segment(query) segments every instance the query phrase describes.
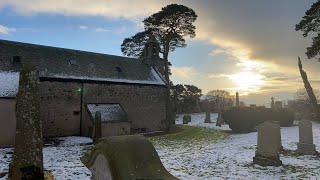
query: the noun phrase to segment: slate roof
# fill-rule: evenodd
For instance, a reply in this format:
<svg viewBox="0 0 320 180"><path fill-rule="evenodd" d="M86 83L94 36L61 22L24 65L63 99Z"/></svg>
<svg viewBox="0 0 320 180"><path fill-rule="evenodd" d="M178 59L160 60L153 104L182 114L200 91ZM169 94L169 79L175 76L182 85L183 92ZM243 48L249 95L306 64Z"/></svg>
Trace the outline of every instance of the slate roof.
<svg viewBox="0 0 320 180"><path fill-rule="evenodd" d="M101 121L104 122L127 122L128 120L127 115L120 105L118 104L87 104L87 108L93 119L93 121L95 117L95 113L98 111L100 111L101 115Z"/></svg>
<svg viewBox="0 0 320 180"><path fill-rule="evenodd" d="M35 65L40 72L40 77L47 78L69 79L85 80L100 81L116 83L150 84L153 85L165 85L164 79L160 77L158 72L156 72L154 68L146 64L142 63L142 60L118 56L75 50L53 47L38 45L17 42L2 40L0 40L0 72L18 72L21 68L21 64L17 63L13 63L13 56L21 56L21 63L31 63Z"/></svg>

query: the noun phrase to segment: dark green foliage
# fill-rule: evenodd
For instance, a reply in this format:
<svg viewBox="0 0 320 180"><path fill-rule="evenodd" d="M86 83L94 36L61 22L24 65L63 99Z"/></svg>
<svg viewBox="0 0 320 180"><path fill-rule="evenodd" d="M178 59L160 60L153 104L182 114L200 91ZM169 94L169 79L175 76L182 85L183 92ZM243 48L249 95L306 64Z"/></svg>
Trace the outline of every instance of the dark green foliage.
<svg viewBox="0 0 320 180"><path fill-rule="evenodd" d="M199 103L198 103L202 94L202 90L197 87L193 85L186 85L179 84L175 85L172 85L171 88L171 98L174 109L176 113L186 113L199 112L200 110Z"/></svg>
<svg viewBox="0 0 320 180"><path fill-rule="evenodd" d="M222 116L224 120L229 126L232 131L236 133L246 133L254 131L256 126L268 120L278 121L280 122L280 126L284 127L292 125L294 118L293 112L287 109L285 109L273 110L269 108L259 107L254 108L246 107L234 107L222 113Z"/></svg>
<svg viewBox="0 0 320 180"><path fill-rule="evenodd" d="M312 39L313 41L311 46L307 48L307 50L306 54L309 59L313 58L318 55L319 55L320 47L320 36L319 32L320 28L320 2L319 0L313 4L310 8L310 9L306 11L305 15L304 15L302 20L297 24L296 23L295 30L298 31L303 31L303 36L306 37L310 34L317 33L317 36L313 37Z"/></svg>

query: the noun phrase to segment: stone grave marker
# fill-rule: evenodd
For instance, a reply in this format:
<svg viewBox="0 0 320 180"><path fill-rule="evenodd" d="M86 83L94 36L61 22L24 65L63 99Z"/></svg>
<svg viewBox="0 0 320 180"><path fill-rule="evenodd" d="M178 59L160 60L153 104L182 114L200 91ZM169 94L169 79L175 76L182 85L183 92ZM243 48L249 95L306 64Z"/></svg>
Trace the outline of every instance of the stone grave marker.
<svg viewBox="0 0 320 180"><path fill-rule="evenodd" d="M218 112L218 116L216 122L216 126L222 127L221 126L224 122L223 118L222 117L222 113L220 112Z"/></svg>
<svg viewBox="0 0 320 180"><path fill-rule="evenodd" d="M95 118L94 131L95 132L94 139L96 141L100 138L102 137L101 122L101 114L98 110L95 114Z"/></svg>
<svg viewBox="0 0 320 180"><path fill-rule="evenodd" d="M310 121L306 119L302 119L299 123L299 140L297 152L300 154L309 155L313 155L317 153L315 145L313 143L313 138L312 125L311 121Z"/></svg>
<svg viewBox="0 0 320 180"><path fill-rule="evenodd" d="M16 179L44 179L43 166L43 151L42 122L40 118L40 105L39 82L39 74L34 65L26 64L20 73L19 88L18 93L16 99L16 129L14 151L9 169L9 179L15 180Z"/></svg>
<svg viewBox="0 0 320 180"><path fill-rule="evenodd" d="M204 123L211 123L211 114L208 110L206 113L206 115Z"/></svg>
<svg viewBox="0 0 320 180"><path fill-rule="evenodd" d="M191 122L191 116L189 115L185 115L183 117L183 124L189 124L187 123ZM189 122L189 117L190 116L190 120Z"/></svg>
<svg viewBox="0 0 320 180"><path fill-rule="evenodd" d="M177 180L177 179L167 171L161 162L159 157L155 149L150 141L144 137L140 135L133 135L129 136L120 136L106 137L100 138L93 148L84 155L81 160L87 168L89 168L92 173L92 180L127 180L134 179L154 179Z"/></svg>
<svg viewBox="0 0 320 180"><path fill-rule="evenodd" d="M263 166L278 166L282 165L282 162L279 157L279 134L275 131L277 131L277 127L274 122L270 121L267 121L257 126L258 133L257 148L255 155L253 159L253 163L256 164Z"/></svg>

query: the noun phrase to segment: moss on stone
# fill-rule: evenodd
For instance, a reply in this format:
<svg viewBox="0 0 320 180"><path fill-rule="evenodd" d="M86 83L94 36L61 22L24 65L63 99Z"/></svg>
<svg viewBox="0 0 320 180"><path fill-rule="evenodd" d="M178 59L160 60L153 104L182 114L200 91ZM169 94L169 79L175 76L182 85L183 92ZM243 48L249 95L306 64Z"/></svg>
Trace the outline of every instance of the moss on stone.
<svg viewBox="0 0 320 180"><path fill-rule="evenodd" d="M164 167L161 162L159 157L155 149L150 141L144 137L139 135L133 136L119 136L103 138L99 139L97 143L85 156L81 158L82 161L88 168L92 166L98 154L103 154L107 160L109 164L111 174L113 179L121 180L134 179L164 179L168 180L176 178L169 173Z"/></svg>

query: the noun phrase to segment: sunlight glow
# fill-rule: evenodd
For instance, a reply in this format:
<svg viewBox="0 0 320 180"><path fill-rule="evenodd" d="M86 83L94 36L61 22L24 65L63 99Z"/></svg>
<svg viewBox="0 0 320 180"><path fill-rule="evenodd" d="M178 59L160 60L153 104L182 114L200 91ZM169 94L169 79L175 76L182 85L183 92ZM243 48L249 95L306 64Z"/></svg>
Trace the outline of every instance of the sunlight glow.
<svg viewBox="0 0 320 180"><path fill-rule="evenodd" d="M240 91L244 91L248 93L250 92L254 92L259 90L261 86L265 84L266 83L265 79L266 77L260 74L258 74L250 72L240 72L240 73L229 75L228 78L232 81L238 85L238 87L234 89L236 89Z"/></svg>

